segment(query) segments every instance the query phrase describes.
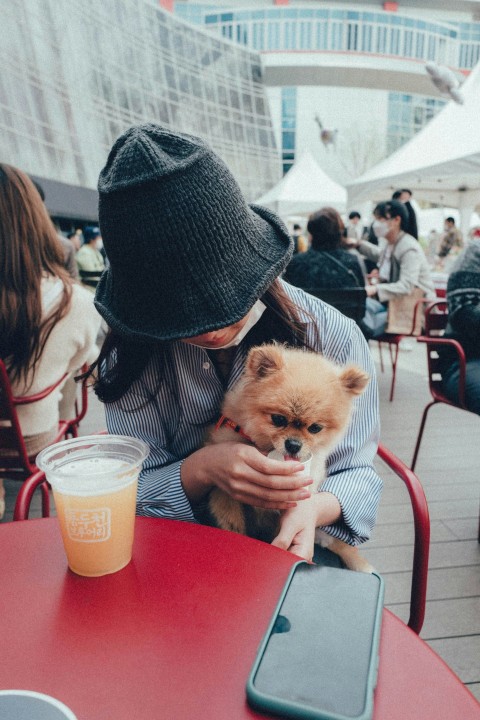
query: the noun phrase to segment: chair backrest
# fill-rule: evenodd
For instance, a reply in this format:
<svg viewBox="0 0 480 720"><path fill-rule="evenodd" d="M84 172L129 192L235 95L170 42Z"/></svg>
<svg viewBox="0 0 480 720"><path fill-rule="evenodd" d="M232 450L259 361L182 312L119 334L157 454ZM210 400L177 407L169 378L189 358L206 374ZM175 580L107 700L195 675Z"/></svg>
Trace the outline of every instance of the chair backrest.
<svg viewBox="0 0 480 720"><path fill-rule="evenodd" d="M0 359L0 476L10 475L25 478L37 471L33 458L29 457L18 418L17 406L30 404L40 401L49 395L68 378L67 372L53 384L37 393L25 396L14 396L4 362ZM75 416L61 421L58 428L58 437L67 433L75 435L80 421L85 415L87 411L87 390L85 381L80 388L80 400L76 402ZM86 370L87 366L81 369Z"/></svg>
<svg viewBox="0 0 480 720"><path fill-rule="evenodd" d="M430 540L430 522L427 502L423 488L417 475L386 447L380 444L377 453L382 460L404 483L408 491L412 506L414 525L414 547L410 604L410 613L408 625L415 633L419 634L423 624L425 614Z"/></svg>
<svg viewBox="0 0 480 720"><path fill-rule="evenodd" d="M28 475L37 470L34 464L28 456L16 409L17 405L24 405L34 403L45 398L59 386L66 378L67 374L63 375L57 382L38 393L28 396L14 397L11 388L10 382L4 362L0 359L0 472L6 469L10 472Z"/></svg>
<svg viewBox="0 0 480 720"><path fill-rule="evenodd" d="M302 288L308 293L318 298L331 305L348 317L354 320L358 323L363 319L366 309L366 290L362 287L349 287L345 288Z"/></svg>
<svg viewBox="0 0 480 720"><path fill-rule="evenodd" d="M429 303L425 309L424 321L425 335L430 337L443 335L448 321L448 307L446 301L441 299Z"/></svg>
<svg viewBox="0 0 480 720"><path fill-rule="evenodd" d="M79 269L79 273L82 283L90 287L96 288L97 286L103 271L99 270L90 271Z"/></svg>
<svg viewBox="0 0 480 720"><path fill-rule="evenodd" d="M425 311L425 335L417 339L427 345L427 361L429 384L429 388L433 398L439 402L453 403L446 398L443 388L443 380L442 375L443 363L439 354L439 349L449 347L455 351L459 362L459 407L465 408L465 357L463 349L459 343L452 339L443 337L448 321L448 307L446 301L440 299L429 304Z"/></svg>

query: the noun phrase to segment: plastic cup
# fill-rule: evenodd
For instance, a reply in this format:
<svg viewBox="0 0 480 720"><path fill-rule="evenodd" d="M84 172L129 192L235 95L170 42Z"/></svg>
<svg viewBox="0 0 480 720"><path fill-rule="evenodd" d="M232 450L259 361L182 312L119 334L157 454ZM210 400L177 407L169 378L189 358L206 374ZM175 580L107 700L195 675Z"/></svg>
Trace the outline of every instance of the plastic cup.
<svg viewBox="0 0 480 720"><path fill-rule="evenodd" d="M268 455L268 457L275 460L286 461L297 461L302 463L306 467L303 471L299 473L299 477L311 477L311 472L312 456L310 453L305 459L301 459L292 456L286 453L281 453L273 449Z"/></svg>
<svg viewBox="0 0 480 720"><path fill-rule="evenodd" d="M99 576L116 572L126 566L130 562L132 554L138 476L144 460L149 452L148 446L140 440L124 436L108 435L93 435L62 441L44 449L36 459L37 466L44 471L52 489L69 568L79 576Z"/></svg>

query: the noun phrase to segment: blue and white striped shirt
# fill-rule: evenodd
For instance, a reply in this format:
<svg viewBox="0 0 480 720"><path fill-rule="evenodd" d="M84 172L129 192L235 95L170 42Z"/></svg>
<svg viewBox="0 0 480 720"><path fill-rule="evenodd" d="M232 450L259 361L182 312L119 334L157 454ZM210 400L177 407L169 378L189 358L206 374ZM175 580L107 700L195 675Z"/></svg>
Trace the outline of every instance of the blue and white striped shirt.
<svg viewBox="0 0 480 720"><path fill-rule="evenodd" d="M195 522L194 513L181 483L181 466L184 459L203 444L206 426L218 413L225 390L205 349L178 341L172 343L173 378L170 370L158 389L158 359L154 354L142 375L119 402L105 404L108 432L138 437L149 445L150 451L140 476L136 512L141 515L176 519ZM342 508L342 521L323 529L332 535L354 545L367 540L375 523L382 483L372 465L379 438L378 394L374 366L368 346L355 323L321 301L285 283L284 288L295 303L309 312L316 319L317 335L313 322L306 316L308 344L339 365L353 363L362 367L372 377L365 392L354 401L354 409L348 431L328 460L327 477L320 489L335 494ZM237 348L227 387L232 387L241 375L248 350L243 341Z"/></svg>

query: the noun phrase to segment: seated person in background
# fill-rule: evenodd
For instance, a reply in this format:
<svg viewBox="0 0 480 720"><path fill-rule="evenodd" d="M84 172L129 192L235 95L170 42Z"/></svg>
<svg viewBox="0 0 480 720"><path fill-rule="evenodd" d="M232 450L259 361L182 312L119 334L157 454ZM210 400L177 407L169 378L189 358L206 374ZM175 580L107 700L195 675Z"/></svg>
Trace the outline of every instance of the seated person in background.
<svg viewBox="0 0 480 720"><path fill-rule="evenodd" d="M307 230L311 237L311 247L307 252L293 257L288 266L284 278L291 284L298 287L310 289L330 288L363 287L365 283L362 271L357 258L346 250L342 245L344 227L342 219L335 209L328 207L324 207L310 216L307 226Z"/></svg>
<svg viewBox="0 0 480 720"><path fill-rule="evenodd" d="M56 382L66 373L74 373L86 362L92 362L98 353L95 341L101 319L94 307L92 295L74 281L65 268L63 250L54 227L40 196L30 178L22 172L6 164L0 164L0 234L2 249L0 256L0 357L5 363L14 396L30 395L38 393ZM59 403L65 401L65 386L59 387L46 398L30 405L18 406L17 411L28 454L33 456L49 444L56 433L60 414ZM3 486L0 480L0 517L3 513Z"/></svg>
<svg viewBox="0 0 480 720"><path fill-rule="evenodd" d="M436 296L434 285L430 273L430 269L422 248L416 240L405 231L408 224L408 213L403 203L395 200L378 203L374 211L376 221L374 225L377 236L386 240L386 245L381 248L363 240L359 244L359 251L369 259L378 263L378 279L376 283L367 286L367 314L365 321L375 337L384 333L387 323L388 301L403 296L412 294L415 287L422 289L425 298L435 300Z"/></svg>
<svg viewBox="0 0 480 720"><path fill-rule="evenodd" d="M334 208L325 207L310 216L307 226L311 239L311 249L301 255L294 256L287 267L284 278L291 284L306 290L361 288L365 288L365 271L356 255L357 251L343 245L344 239L344 224L339 214ZM359 322L359 327L367 338L371 336L370 332L363 322ZM356 299L353 302L356 307L358 301ZM359 311L363 314L365 307Z"/></svg>
<svg viewBox="0 0 480 720"><path fill-rule="evenodd" d="M438 256L439 265L443 268L446 256L457 254L463 247L463 239L460 231L456 226L454 217L447 217L444 222L444 232L441 239L437 254Z"/></svg>
<svg viewBox="0 0 480 720"><path fill-rule="evenodd" d="M303 253L307 251L308 247L308 244L306 239L302 232L301 226L299 224L295 223L293 227L292 237L294 244L293 254Z"/></svg>
<svg viewBox="0 0 480 720"><path fill-rule="evenodd" d="M78 230L70 231L67 235L67 237L72 244L76 253L80 249L83 243L83 233L81 229L76 229Z"/></svg>
<svg viewBox="0 0 480 720"><path fill-rule="evenodd" d="M87 226L83 229L84 240L84 244L77 253L76 258L82 284L89 289L92 293L94 292L105 266L104 258L99 248L101 240L101 234L99 228Z"/></svg>
<svg viewBox="0 0 480 720"><path fill-rule="evenodd" d="M62 246L65 258L64 263L67 270L74 280L78 280L79 276L78 267L76 261L76 252L74 247L68 238L64 237L61 232L60 227L54 224L57 234L57 236ZM32 181L38 192L43 202L45 202L45 194L42 186L36 181L32 179Z"/></svg>
<svg viewBox="0 0 480 720"><path fill-rule="evenodd" d="M349 222L346 227L345 237L348 239L352 237L355 241L359 241L362 238L363 230L361 223L361 214L357 211L353 211L349 213L348 218Z"/></svg>
<svg viewBox="0 0 480 720"><path fill-rule="evenodd" d="M455 261L448 279L447 296L449 318L445 336L457 340L463 347L466 358L466 405L469 410L480 415L480 238L473 238L467 248ZM438 351L441 359L443 386L446 395L454 402L458 402L459 364L456 351L446 346Z"/></svg>

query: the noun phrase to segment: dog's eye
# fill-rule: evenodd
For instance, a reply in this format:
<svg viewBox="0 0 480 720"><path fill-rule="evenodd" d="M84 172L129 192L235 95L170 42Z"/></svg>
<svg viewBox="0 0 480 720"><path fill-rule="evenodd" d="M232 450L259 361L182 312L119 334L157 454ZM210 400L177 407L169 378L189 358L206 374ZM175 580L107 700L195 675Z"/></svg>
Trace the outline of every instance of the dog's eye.
<svg viewBox="0 0 480 720"><path fill-rule="evenodd" d="M274 414L272 414L271 417L272 423L277 427L285 427L288 425L288 421L286 417L282 415Z"/></svg>
<svg viewBox="0 0 480 720"><path fill-rule="evenodd" d="M308 427L308 432L312 434L315 434L320 432L323 428L323 426L315 423Z"/></svg>

